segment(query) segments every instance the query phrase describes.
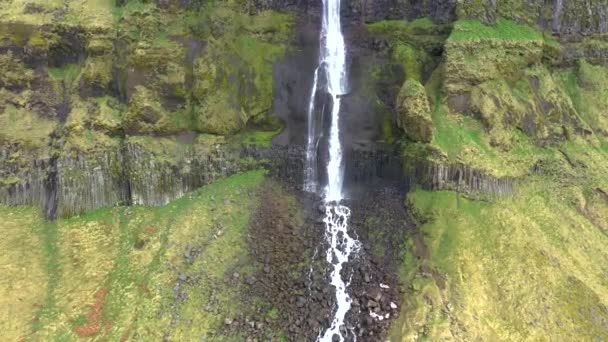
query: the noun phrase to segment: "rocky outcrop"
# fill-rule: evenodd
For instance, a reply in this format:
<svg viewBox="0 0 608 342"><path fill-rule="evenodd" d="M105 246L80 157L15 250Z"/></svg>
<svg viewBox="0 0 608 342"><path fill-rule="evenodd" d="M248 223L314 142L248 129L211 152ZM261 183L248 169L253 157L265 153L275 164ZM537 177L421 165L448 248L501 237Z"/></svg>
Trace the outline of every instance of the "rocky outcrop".
<svg viewBox="0 0 608 342"><path fill-rule="evenodd" d="M349 9L353 16L358 15L361 21L372 22L391 19L403 19L410 20L418 18L427 17L432 18L434 21L443 23L451 21L455 19L456 0L425 1L407 0L361 0L348 3Z"/></svg>
<svg viewBox="0 0 608 342"><path fill-rule="evenodd" d="M0 203L11 205L41 205L44 201L45 195L44 186L46 177L46 173L49 163L49 159L36 156L22 156L18 146L3 146L0 150L0 174L2 181L0 181Z"/></svg>
<svg viewBox="0 0 608 342"><path fill-rule="evenodd" d="M544 36L539 30L504 19L500 19L494 26L487 26L477 22L464 21L456 23L453 31L445 46L443 88L448 97L447 103L452 111L472 115L481 121L490 134L492 145L508 149L510 145L510 132L516 127L523 131L541 145L566 139L573 132L585 134L591 131L587 124L581 119L571 95L572 87L564 83L563 73L554 69L559 68L561 45L552 38Z"/></svg>
<svg viewBox="0 0 608 342"><path fill-rule="evenodd" d="M466 164L458 160L451 159L440 149L431 145L418 143L408 145L402 149L401 154L403 181L408 191L416 187L420 187L427 190L445 190L458 192L474 198L490 198L498 196L509 196L514 192L516 178L496 176L492 173Z"/></svg>
<svg viewBox="0 0 608 342"><path fill-rule="evenodd" d="M578 60L585 59L591 63L598 65L608 65L608 34L604 34L600 35L592 35L587 37L582 40L578 39L568 39L562 40L562 46L561 63L566 66L570 66L575 65Z"/></svg>
<svg viewBox="0 0 608 342"><path fill-rule="evenodd" d="M104 151L95 155L90 155L79 153L62 156L57 160L56 189L45 189L46 195L56 197L56 206L52 216L67 217L85 212L94 209L128 203L130 199L129 187L130 181L128 177L123 171L125 164L125 157L118 148ZM56 194L49 194L52 190ZM40 203L31 203L35 206Z"/></svg>
<svg viewBox="0 0 608 342"><path fill-rule="evenodd" d="M240 151L237 146L222 144L195 143L191 145L181 146L175 146L173 141L168 141L162 154L149 149L144 142L126 142L124 157L127 162L124 172L129 180L130 203L137 205L163 205L182 196L186 193L221 177L226 176L247 168L240 162Z"/></svg>
<svg viewBox="0 0 608 342"><path fill-rule="evenodd" d="M508 18L529 25L537 24L544 28L551 29L556 35L585 35L608 32L608 3L604 0L578 0L572 1L558 0L552 1L534 0L530 1L512 0L505 1L487 0L467 0L459 2L457 11L459 18L465 18L478 19L489 24L494 24L499 17Z"/></svg>
<svg viewBox="0 0 608 342"><path fill-rule="evenodd" d="M11 183L0 186L0 203L8 205L20 205L47 207L49 217L67 217L87 211L122 204L130 204L156 206L163 205L182 196L186 193L219 178L249 167L240 161L240 151L231 145L201 142L190 144L182 144L167 138L131 138L114 148L110 148L94 153L73 152L61 154L51 163L51 159L34 159L30 165L11 169L11 173L21 175ZM0 166L6 165L7 161L4 154Z"/></svg>
<svg viewBox="0 0 608 342"><path fill-rule="evenodd" d="M407 171L407 183L409 188L416 185L428 190L448 190L462 193L473 196L503 196L512 195L514 188L514 180L509 178L497 178L463 164L459 163L440 163L429 161L423 161L415 165Z"/></svg>
<svg viewBox="0 0 608 342"><path fill-rule="evenodd" d="M397 125L404 130L406 136L414 141L427 143L431 142L433 134L433 128L431 116L431 111L424 86L417 81L413 80L407 80L402 87L397 98Z"/></svg>

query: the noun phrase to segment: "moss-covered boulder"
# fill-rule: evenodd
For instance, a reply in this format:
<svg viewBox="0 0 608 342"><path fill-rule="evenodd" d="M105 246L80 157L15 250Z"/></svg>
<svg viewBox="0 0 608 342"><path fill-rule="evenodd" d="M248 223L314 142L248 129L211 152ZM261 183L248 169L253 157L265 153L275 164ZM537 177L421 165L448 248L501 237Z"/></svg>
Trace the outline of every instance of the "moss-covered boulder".
<svg viewBox="0 0 608 342"><path fill-rule="evenodd" d="M86 61L81 75L80 84L80 92L83 97L90 96L100 96L108 92L109 87L112 80L112 70L113 60L111 55L104 55L103 56L93 57L89 57Z"/></svg>
<svg viewBox="0 0 608 342"><path fill-rule="evenodd" d="M183 109L169 112L163 108L158 96L155 92L142 86L137 86L134 93L129 102L129 108L125 118L125 131L130 134L173 134L182 131L191 129L191 116L189 110Z"/></svg>
<svg viewBox="0 0 608 342"><path fill-rule="evenodd" d="M203 58L197 60L195 64L195 79L193 91L193 96L197 103L194 112L194 120L196 129L202 132L223 135L234 133L243 128L248 118L246 114L242 111L235 93L231 88L238 88L238 84L231 84L226 70L215 61L210 58ZM238 77L238 75L233 75L233 77Z"/></svg>
<svg viewBox="0 0 608 342"><path fill-rule="evenodd" d="M423 142L427 143L431 142L433 134L433 127L431 115L431 111L424 86L415 80L410 79L405 82L402 87L397 98L397 123L399 127L403 129L408 138L418 142Z"/></svg>
<svg viewBox="0 0 608 342"><path fill-rule="evenodd" d="M5 54L0 54L0 87L11 89L18 89L29 88L29 87L34 75L33 70L26 68L23 62L10 51Z"/></svg>

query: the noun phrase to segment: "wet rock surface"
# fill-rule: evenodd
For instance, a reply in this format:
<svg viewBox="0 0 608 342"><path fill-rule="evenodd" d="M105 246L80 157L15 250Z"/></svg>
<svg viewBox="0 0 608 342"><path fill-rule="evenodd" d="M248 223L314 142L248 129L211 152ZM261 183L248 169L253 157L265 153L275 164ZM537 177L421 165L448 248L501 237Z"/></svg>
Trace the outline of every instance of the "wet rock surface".
<svg viewBox="0 0 608 342"><path fill-rule="evenodd" d="M282 330L289 341L313 341L330 325L335 307L335 290L329 283L330 266L326 259L325 225L322 220L325 205L317 198L297 191L294 185L283 185L298 194L299 203L288 203L278 189L276 183L269 181L259 195L263 200L258 211L252 218L250 226L250 252L255 259L256 267L259 271L243 280L255 295L270 301L280 314L277 320L267 323L267 327ZM346 341L380 341L386 336L390 322L398 315L400 299L397 271L401 244L407 235L410 219L402 204L404 193L398 189L380 187L370 190L369 194L378 201L346 201L353 213L349 231L360 239L362 247L345 266L342 273L343 278L351 280L348 290L352 300L352 307L346 317L346 323L342 331ZM252 340L263 338L263 329L249 335ZM298 216L293 205L304 208L303 216ZM235 331L239 328L232 323L225 326L228 331Z"/></svg>
<svg viewBox="0 0 608 342"><path fill-rule="evenodd" d="M251 233L249 242L250 252L260 270L254 275L255 281L246 280L253 293L268 300L278 309L279 317L275 323L289 340L300 341L314 340L330 319L332 306L334 302L333 293L324 276L325 263L321 257L323 241L323 227L308 220L303 216L298 215L298 209L304 202L289 203L278 189L278 185L269 183L260 193L261 201L259 211L252 217L250 227Z"/></svg>

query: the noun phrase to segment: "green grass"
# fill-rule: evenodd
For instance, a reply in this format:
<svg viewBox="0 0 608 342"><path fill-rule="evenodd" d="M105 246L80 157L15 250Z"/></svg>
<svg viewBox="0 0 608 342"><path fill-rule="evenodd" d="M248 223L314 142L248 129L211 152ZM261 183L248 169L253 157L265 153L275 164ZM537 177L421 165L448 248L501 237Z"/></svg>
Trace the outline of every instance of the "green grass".
<svg viewBox="0 0 608 342"><path fill-rule="evenodd" d="M55 80L68 82L70 84L77 79L80 73L80 66L77 64L68 64L64 66L59 68L48 68L48 72L49 76Z"/></svg>
<svg viewBox="0 0 608 342"><path fill-rule="evenodd" d="M608 204L595 201L593 195L584 195L584 186L577 185L564 187L541 177L531 177L522 183L515 197L500 199L492 203L470 201L452 192L430 192L418 190L408 196L416 211L419 219L424 218L425 222L421 227L429 258L413 263L411 257L405 258L403 276L406 284L412 284L405 295L401 316L394 325L391 336L397 340L412 338L435 340L457 336L463 339L498 340L555 339L581 339L608 338L604 323L608 318L608 312L603 308L608 302L608 282L606 278L608 254L604 247L608 242L608 236L601 230L608 228L606 217L600 218L608 209ZM421 264L435 271L436 276L428 278L417 271ZM576 208L586 201L586 215ZM439 277L446 283L444 289L440 286ZM406 248L414 248L412 242Z"/></svg>
<svg viewBox="0 0 608 342"><path fill-rule="evenodd" d="M608 68L589 64L585 60L581 60L576 68L572 68L561 71L557 76L561 83L565 91L570 97L580 117L589 128L599 135L608 134L608 118L603 114L608 102Z"/></svg>
<svg viewBox="0 0 608 342"><path fill-rule="evenodd" d="M433 144L446 154L449 161L454 162L463 162L468 165L485 171L495 176L519 177L528 173L536 161L544 156L554 154L553 150L536 147L529 137L517 130L510 132L511 149L507 151L497 149L490 145L490 137L480 122L468 116L450 113L440 104L433 109L432 116L434 128Z"/></svg>
<svg viewBox="0 0 608 342"><path fill-rule="evenodd" d="M235 138L241 142L241 143L247 146L256 146L263 147L267 148L272 146L272 139L279 133L281 129L273 131L267 131L248 129L238 134Z"/></svg>
<svg viewBox="0 0 608 342"><path fill-rule="evenodd" d="M0 114L0 141L5 141L13 143L18 143L24 149L20 152L25 152L29 150L36 151L46 150L47 146L47 140L50 133L55 128L55 123L45 118L40 118L35 112L21 108L17 108L12 105L7 105Z"/></svg>
<svg viewBox="0 0 608 342"><path fill-rule="evenodd" d="M33 327L33 331L38 331L41 327L55 319L56 315L56 301L55 290L59 284L61 268L59 260L58 237L58 228L56 224L52 222L42 223L37 225L41 240L43 244L44 267L47 277L45 299L40 311L36 315L35 323Z"/></svg>
<svg viewBox="0 0 608 342"><path fill-rule="evenodd" d="M495 25L487 25L477 20L459 20L455 22L453 30L449 38L450 41L456 41L476 39L490 39L511 40L515 41L522 40L544 40L542 32L537 29L527 25L522 25L510 20L499 18Z"/></svg>
<svg viewBox="0 0 608 342"><path fill-rule="evenodd" d="M451 28L451 25L443 25L435 24L430 18L420 18L412 21L398 20L385 20L372 23L366 24L367 29L374 34L378 34L387 36L394 40L403 42L406 41L414 41L430 43L433 42L437 43L446 38Z"/></svg>
<svg viewBox="0 0 608 342"><path fill-rule="evenodd" d="M122 207L102 209L53 223L46 223L31 209L0 207L0 213L6 222L0 228L9 227L3 232L6 243L2 259L5 265L26 261L32 263L30 275L37 277L35 282L19 273L5 273L11 282L0 282L0 293L7 295L14 291L11 284L21 284L22 291L32 297L22 304L10 302L22 296L4 297L2 307L18 311L11 326L19 329L4 331L15 339L27 333L33 338L57 340L78 340L78 329L96 324L92 336L96 339L118 340L123 337L156 340L167 334L178 341L204 337L225 340L240 340L235 336L221 336L224 318L252 312L256 305L262 307L274 321L280 313L264 301L250 296L241 283L229 285L225 283L226 276L238 271L243 277L256 270L248 256L246 238L250 212L258 206L255 192L265 178L265 171L253 171L222 179L161 207ZM173 289L181 273L187 274L193 281L181 285L189 300L182 302L176 301ZM185 261L184 253L188 245L203 248L191 264ZM100 305L100 316L91 315L91 305L96 304L96 294L103 290L106 294ZM35 238L27 238L27 243L16 243L27 229L32 229ZM205 309L213 293L216 300L209 309ZM174 312L180 318L171 324ZM34 322L26 317L38 317ZM33 299L40 305L31 305Z"/></svg>

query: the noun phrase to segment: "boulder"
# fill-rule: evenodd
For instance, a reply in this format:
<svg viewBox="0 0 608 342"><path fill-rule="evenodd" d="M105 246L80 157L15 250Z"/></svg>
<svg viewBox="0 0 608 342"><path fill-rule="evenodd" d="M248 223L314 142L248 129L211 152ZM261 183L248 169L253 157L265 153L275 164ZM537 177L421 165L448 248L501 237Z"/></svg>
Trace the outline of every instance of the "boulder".
<svg viewBox="0 0 608 342"><path fill-rule="evenodd" d="M397 124L405 133L407 137L415 141L427 143L431 142L433 134L433 126L431 116L431 111L424 86L418 81L410 79L403 84L397 98Z"/></svg>

